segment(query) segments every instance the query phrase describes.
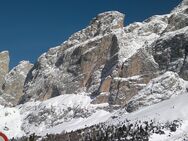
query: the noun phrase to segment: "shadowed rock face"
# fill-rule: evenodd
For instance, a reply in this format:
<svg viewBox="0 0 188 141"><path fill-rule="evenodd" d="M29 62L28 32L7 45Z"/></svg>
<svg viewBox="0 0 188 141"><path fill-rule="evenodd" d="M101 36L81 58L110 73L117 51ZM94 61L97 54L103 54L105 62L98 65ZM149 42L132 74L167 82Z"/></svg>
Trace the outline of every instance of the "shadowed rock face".
<svg viewBox="0 0 188 141"><path fill-rule="evenodd" d="M9 56L9 52L7 51L2 51L4 52L0 52L0 91L2 88L2 86L4 82L4 78L7 73L8 73L9 69L9 60L10 62Z"/></svg>
<svg viewBox="0 0 188 141"><path fill-rule="evenodd" d="M168 25L164 32L174 31L180 29L184 28L184 27L188 26L188 10L188 4L186 4L187 2L184 3L187 5L187 6L183 6L185 7L181 8L180 9L179 11L175 9L176 13L175 11L174 13L172 13L168 19ZM181 4L180 6L181 7Z"/></svg>
<svg viewBox="0 0 188 141"><path fill-rule="evenodd" d="M153 54L154 58L159 65L160 69L164 71L166 71L168 70L176 72L180 74L180 76L186 80L188 80L188 71L187 73L188 65L187 59L188 51L188 28L186 27L182 29L180 29L180 30L167 33L159 38L153 45Z"/></svg>

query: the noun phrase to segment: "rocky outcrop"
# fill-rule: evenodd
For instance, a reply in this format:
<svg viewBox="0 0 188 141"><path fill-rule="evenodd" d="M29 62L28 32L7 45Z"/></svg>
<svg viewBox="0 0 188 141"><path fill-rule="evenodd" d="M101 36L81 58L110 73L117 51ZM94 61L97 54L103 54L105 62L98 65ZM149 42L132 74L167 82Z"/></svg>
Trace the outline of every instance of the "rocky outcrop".
<svg viewBox="0 0 188 141"><path fill-rule="evenodd" d="M9 52L7 51L2 51L4 52L0 52L0 90L2 90L2 86L4 82L4 78L7 73L8 73L9 69L9 60L10 62L9 56Z"/></svg>
<svg viewBox="0 0 188 141"><path fill-rule="evenodd" d="M181 77L187 80L188 80L188 74L187 70L188 66L187 58L188 52L188 27L186 27L179 30L174 31L170 32L167 33L162 36L154 43L152 47L153 51L153 55L155 60L159 65L160 70L166 71L168 70L173 71L179 73Z"/></svg>
<svg viewBox="0 0 188 141"><path fill-rule="evenodd" d="M167 72L152 80L140 91L139 92L136 96L132 97L128 103L127 107L127 111L130 112L137 110L140 108L158 103L164 100L166 100L176 96L184 93L187 92L187 88L188 82L180 78L179 77L177 73L171 72L167 71L169 72Z"/></svg>
<svg viewBox="0 0 188 141"><path fill-rule="evenodd" d="M14 105L17 105L19 100L23 94L23 88L25 80L26 77L29 71L33 66L32 64L27 61L21 61L18 65L11 70L7 75L6 73L5 79L5 83L4 83L2 88L4 95L7 95L2 97L7 97L6 99Z"/></svg>

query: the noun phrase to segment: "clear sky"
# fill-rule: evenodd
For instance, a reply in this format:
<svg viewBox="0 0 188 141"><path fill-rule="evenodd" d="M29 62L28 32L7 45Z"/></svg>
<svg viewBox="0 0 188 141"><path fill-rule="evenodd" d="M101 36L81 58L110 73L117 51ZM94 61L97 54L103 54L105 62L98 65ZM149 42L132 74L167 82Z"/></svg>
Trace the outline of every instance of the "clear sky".
<svg viewBox="0 0 188 141"><path fill-rule="evenodd" d="M19 61L24 60L28 60L34 63L39 56L50 48L56 46L60 44L64 41L73 33L87 26L90 20L94 17L99 13L111 10L116 10L126 14L125 25L126 25L135 21L142 21L147 18L153 15L158 14L165 14L170 12L173 8L179 4L183 0L0 0L0 51L7 50L10 52L11 60L10 66L12 67L16 65Z"/></svg>

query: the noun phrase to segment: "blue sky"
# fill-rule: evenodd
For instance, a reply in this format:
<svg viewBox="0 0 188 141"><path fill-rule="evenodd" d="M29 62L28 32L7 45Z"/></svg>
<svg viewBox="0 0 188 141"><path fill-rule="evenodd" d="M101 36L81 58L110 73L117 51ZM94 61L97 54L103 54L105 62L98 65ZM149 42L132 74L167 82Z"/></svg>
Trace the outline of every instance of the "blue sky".
<svg viewBox="0 0 188 141"><path fill-rule="evenodd" d="M173 8L179 4L183 0L0 0L0 51L7 50L10 52L11 59L10 66L12 67L16 65L19 61L24 60L28 60L34 63L41 54L45 52L51 47L57 46L67 39L71 34L87 26L90 20L94 17L99 13L111 10L116 10L126 14L125 25L126 25L135 21L142 21L147 18L153 15L158 14L162 14L169 13Z"/></svg>

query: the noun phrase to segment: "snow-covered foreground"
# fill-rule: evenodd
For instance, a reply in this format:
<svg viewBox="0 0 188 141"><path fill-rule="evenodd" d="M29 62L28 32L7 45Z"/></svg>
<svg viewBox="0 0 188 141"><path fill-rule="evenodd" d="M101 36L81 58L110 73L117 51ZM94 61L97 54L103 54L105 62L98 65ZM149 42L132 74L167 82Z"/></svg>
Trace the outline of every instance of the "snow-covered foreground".
<svg viewBox="0 0 188 141"><path fill-rule="evenodd" d="M7 134L9 138L16 137L20 137L24 135L30 134L35 132L37 134L43 136L48 133L61 133L61 132L74 130L90 126L96 124L100 122L106 122L107 125L111 124L118 125L128 119L132 122L135 122L139 120L144 121L148 121L153 120L162 123L166 123L167 121L180 120L182 121L182 127L178 128L176 132L172 132L166 131L164 135L153 134L150 138L151 141L165 141L176 140L178 141L184 138L188 137L188 102L188 94L186 93L170 99L154 105L143 108L140 110L132 113L128 113L124 110L121 110L113 114L99 108L107 105L94 105L90 104L91 100L88 96L82 95L64 95L42 102L30 102L23 105L18 106L14 108L0 107L0 130ZM80 111L76 115L76 110L80 110L80 109L88 111ZM112 115L118 118L111 118ZM43 114L40 113L43 109ZM98 109L95 108L98 107Z"/></svg>
<svg viewBox="0 0 188 141"><path fill-rule="evenodd" d="M186 93L183 94L178 96L162 102L154 105L143 108L142 109L132 113L128 113L124 110L119 111L113 114L118 118L111 118L107 121L105 122L109 125L110 124L117 125L121 125L124 121L129 120L134 123L134 122L139 121L150 121L152 120L159 123L166 123L175 120L181 121L182 122L182 126L179 127L176 132L165 131L165 133L164 135L154 134L150 137L150 140L153 141L179 141L181 140L182 141L185 137L187 140L188 136L188 94Z"/></svg>
<svg viewBox="0 0 188 141"><path fill-rule="evenodd" d="M63 132L69 132L73 130L81 129L103 122L108 125L122 125L127 119L131 122L144 121L153 121L166 124L165 123L176 120L181 121L182 125L177 131L178 132L170 133L167 129L164 135L153 134L149 139L153 141L166 140L175 140L183 136L184 137L188 136L188 95L186 91L187 85L187 81L180 79L176 73L171 72L167 72L162 75L150 81L145 88L140 91L138 95L136 95L132 104L138 103L138 105L142 102L141 106L139 106L137 111L129 113L124 109L120 109L113 112L109 112L108 110L104 110L109 108L107 103L99 104L91 104L92 100L90 96L86 93L74 94L67 94L52 98L42 102L38 101L28 102L22 105L17 106L12 108L0 106L0 131L4 132L9 138L27 136L34 133L40 136L44 136L48 133L49 134L60 134ZM139 77L133 77L136 79Z"/></svg>
<svg viewBox="0 0 188 141"><path fill-rule="evenodd" d="M20 137L25 134L23 133L25 132L21 131L21 127L22 121L21 116L19 110L20 109L14 108L6 108L2 106L0 106L0 131L4 132L9 138L16 137Z"/></svg>
<svg viewBox="0 0 188 141"><path fill-rule="evenodd" d="M76 130L77 129L84 128L91 125L106 121L112 114L100 108L108 105L104 104L94 105L90 104L91 100L89 96L84 95L76 95L72 94L70 95L64 95L47 100L43 102L29 102L23 105L18 106L13 108L11 108L0 106L0 131L4 132L9 138L15 137L19 137L30 134L34 133L38 135L43 136L49 133L60 133L66 131Z"/></svg>

